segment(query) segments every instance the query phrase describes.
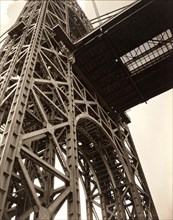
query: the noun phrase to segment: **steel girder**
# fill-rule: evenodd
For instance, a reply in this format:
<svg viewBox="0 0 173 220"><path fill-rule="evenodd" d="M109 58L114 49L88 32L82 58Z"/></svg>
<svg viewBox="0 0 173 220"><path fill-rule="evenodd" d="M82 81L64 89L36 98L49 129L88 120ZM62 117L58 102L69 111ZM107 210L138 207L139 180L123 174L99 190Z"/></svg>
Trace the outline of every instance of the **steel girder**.
<svg viewBox="0 0 173 220"><path fill-rule="evenodd" d="M114 122L101 106L95 94L91 94L82 84L74 74L72 68L75 59L73 55L64 44L63 39L57 41L57 34L53 30L58 21L63 31L64 29L74 41L90 31L92 27L75 1L28 1L25 6L14 27L9 31L9 35L1 49L0 84L0 173L0 218L5 220L14 219L20 220L39 219L52 220L67 200L67 212L68 219L81 219L79 185L79 177L83 185L86 197L86 211L88 220L98 219L101 212L101 218L106 220L121 219L158 219L156 211L127 125L120 119ZM80 21L77 25L76 21Z"/></svg>

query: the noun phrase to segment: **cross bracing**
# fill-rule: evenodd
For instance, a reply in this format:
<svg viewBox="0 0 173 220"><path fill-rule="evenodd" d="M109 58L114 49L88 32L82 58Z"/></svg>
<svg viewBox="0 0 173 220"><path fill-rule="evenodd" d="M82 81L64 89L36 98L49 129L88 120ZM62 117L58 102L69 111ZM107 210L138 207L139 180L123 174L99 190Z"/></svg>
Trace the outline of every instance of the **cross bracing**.
<svg viewBox="0 0 173 220"><path fill-rule="evenodd" d="M75 1L60 1L50 0L46 1L27 1L25 6L14 26L10 30L0 52L1 57L0 76L0 132L1 136L0 151L0 219L48 219L52 220L67 201L66 213L69 219L81 219L81 209L79 177L83 185L85 193L87 219L99 219L98 209L104 219L159 219L156 211L127 124L128 120L123 112L119 113L115 112L89 83L85 83L88 87L78 78L74 66L76 57L73 50L77 50L75 43L93 30L85 15Z"/></svg>

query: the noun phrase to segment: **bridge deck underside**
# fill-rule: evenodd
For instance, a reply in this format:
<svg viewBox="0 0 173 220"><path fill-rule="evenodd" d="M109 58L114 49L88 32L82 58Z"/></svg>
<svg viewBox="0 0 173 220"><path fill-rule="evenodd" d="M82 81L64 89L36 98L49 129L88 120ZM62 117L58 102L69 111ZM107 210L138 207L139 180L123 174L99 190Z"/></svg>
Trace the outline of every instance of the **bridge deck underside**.
<svg viewBox="0 0 173 220"><path fill-rule="evenodd" d="M173 87L173 73L172 75L173 63L172 59L173 53L173 23L172 25L173 17L172 11L173 9L173 1L154 1L142 1L138 3L110 21L81 40L78 44L79 49L76 52L76 60L74 68L79 77L88 79L84 83L88 80L107 103L111 107L117 111L121 112L130 108L170 89Z"/></svg>

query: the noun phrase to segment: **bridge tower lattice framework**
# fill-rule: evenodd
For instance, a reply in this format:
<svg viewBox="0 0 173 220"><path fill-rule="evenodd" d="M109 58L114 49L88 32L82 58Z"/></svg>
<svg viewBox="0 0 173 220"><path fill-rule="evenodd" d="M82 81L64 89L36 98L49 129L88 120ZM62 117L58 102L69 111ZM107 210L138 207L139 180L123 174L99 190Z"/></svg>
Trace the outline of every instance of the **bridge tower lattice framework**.
<svg viewBox="0 0 173 220"><path fill-rule="evenodd" d="M98 210L100 211L104 220L122 219L158 219L156 211L136 152L127 124L117 115L110 110L110 115L104 110L95 93L90 93L77 78L72 68L75 60L71 47L71 41L76 41L93 29L83 12L75 1L62 1L49 0L45 1L28 1L15 24L10 30L0 52L1 59L0 68L0 124L1 128L0 159L0 218L5 220L14 219L40 219L52 220L67 200L67 213L68 219L81 219L79 188L79 177L83 184L86 197L86 207L87 219L98 219Z"/></svg>

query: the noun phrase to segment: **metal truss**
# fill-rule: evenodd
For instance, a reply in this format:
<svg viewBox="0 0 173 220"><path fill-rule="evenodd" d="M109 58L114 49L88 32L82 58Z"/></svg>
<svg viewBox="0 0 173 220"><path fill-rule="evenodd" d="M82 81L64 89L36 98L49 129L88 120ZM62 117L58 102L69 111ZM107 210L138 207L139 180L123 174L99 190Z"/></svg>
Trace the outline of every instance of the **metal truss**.
<svg viewBox="0 0 173 220"><path fill-rule="evenodd" d="M171 56L173 52L173 37L171 32L172 31L168 29L157 36L148 41L121 57L122 62L126 65L132 76L133 75L137 74L141 71L144 70L157 63Z"/></svg>
<svg viewBox="0 0 173 220"><path fill-rule="evenodd" d="M9 35L1 49L0 84L0 192L0 219L6 220L13 219L19 220L40 219L53 220L65 202L67 202L67 212L68 219L81 219L79 185L79 177L83 185L86 197L86 211L88 220L99 219L99 211L102 215L101 220L123 219L158 219L148 187L128 128L121 118L113 121L109 115L101 106L95 94L91 94L78 79L72 69L75 58L61 40L56 40L59 33L55 33L54 28L58 23L68 33L72 40L76 40L90 31L92 27L75 1L28 1L14 27L10 29Z"/></svg>

